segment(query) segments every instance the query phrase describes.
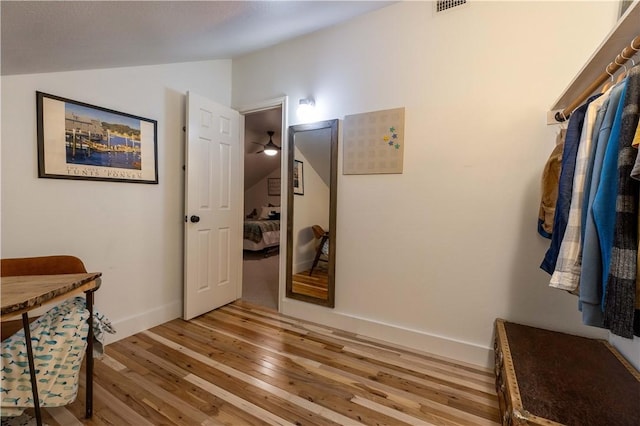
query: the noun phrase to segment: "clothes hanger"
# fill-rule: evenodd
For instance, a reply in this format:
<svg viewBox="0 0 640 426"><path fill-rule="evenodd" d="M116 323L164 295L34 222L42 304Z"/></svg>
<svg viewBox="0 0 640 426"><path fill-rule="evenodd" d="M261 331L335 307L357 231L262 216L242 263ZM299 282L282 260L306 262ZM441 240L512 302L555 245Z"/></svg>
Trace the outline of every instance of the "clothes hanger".
<svg viewBox="0 0 640 426"><path fill-rule="evenodd" d="M609 70L609 66L613 65L610 63L606 66L605 71L610 77L610 79L605 82L602 87L601 92L603 94L612 87L614 83L613 79L613 75Z"/></svg>
<svg viewBox="0 0 640 426"><path fill-rule="evenodd" d="M634 68L636 64L634 58L635 53L633 54L629 57L628 58L624 56L624 50L620 55L623 59L631 61L632 65L630 68ZM632 44L630 47L637 53L640 49L635 49Z"/></svg>
<svg viewBox="0 0 640 426"><path fill-rule="evenodd" d="M559 113L563 119L559 124L558 130L558 134L557 135L561 137L564 141L564 137L568 127L568 117L562 112L564 111L559 111ZM560 139L556 138L556 144L560 143Z"/></svg>
<svg viewBox="0 0 640 426"><path fill-rule="evenodd" d="M623 67L624 69L625 70L621 73L619 75L616 81L616 84L619 84L626 76L627 72L627 68L625 64L618 64L617 60L619 56L615 56L617 57L614 60L615 64ZM623 56L622 56L623 58L625 57Z"/></svg>
<svg viewBox="0 0 640 426"><path fill-rule="evenodd" d="M637 48L635 48L632 41L630 45L630 47L633 51L634 49L634 54L630 57L633 58L639 51L640 53L640 46ZM632 58L632 62L634 65L635 67L635 63Z"/></svg>

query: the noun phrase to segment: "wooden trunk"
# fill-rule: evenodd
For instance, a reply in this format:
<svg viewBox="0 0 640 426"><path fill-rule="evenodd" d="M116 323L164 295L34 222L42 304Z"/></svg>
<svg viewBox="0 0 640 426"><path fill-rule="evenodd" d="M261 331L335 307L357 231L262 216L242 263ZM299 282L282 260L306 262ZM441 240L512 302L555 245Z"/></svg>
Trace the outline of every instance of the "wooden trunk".
<svg viewBox="0 0 640 426"><path fill-rule="evenodd" d="M495 363L496 385L503 425L517 425L640 426L640 373L635 369L606 341L586 338L517 324L497 319L495 325Z"/></svg>

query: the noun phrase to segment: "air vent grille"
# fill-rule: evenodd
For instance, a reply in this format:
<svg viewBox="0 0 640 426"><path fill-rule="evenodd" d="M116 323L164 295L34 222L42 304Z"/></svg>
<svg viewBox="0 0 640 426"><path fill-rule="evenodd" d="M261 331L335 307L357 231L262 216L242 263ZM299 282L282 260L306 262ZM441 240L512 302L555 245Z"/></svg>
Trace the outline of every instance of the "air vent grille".
<svg viewBox="0 0 640 426"><path fill-rule="evenodd" d="M436 2L436 12L442 12L453 8L459 6L466 4L468 2L465 0L439 0L437 1Z"/></svg>

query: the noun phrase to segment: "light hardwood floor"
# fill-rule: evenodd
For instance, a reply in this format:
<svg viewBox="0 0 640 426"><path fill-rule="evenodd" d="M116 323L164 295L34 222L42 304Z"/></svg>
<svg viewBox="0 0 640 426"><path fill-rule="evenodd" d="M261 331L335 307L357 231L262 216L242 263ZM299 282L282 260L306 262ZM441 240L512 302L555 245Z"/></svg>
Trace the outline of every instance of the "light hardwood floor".
<svg viewBox="0 0 640 426"><path fill-rule="evenodd" d="M328 290L328 277L327 270L323 268L316 268L311 276L308 270L292 275L292 289L293 293L301 294L317 298L326 300L328 296L327 294Z"/></svg>
<svg viewBox="0 0 640 426"><path fill-rule="evenodd" d="M323 425L387 424L392 425L498 425L498 411L492 371L404 349L360 336L282 316L275 312L239 301L188 322L177 319L107 346L106 356L95 363L94 418L84 421L84 386L80 390L76 402L68 406L44 410L45 422L51 425L260 425L264 424Z"/></svg>

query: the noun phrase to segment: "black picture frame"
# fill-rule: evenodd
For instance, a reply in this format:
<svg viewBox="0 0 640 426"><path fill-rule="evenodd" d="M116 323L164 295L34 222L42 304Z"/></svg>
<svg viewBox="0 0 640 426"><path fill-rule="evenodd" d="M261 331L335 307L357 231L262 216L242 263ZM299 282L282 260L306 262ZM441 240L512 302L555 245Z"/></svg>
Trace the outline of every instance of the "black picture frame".
<svg viewBox="0 0 640 426"><path fill-rule="evenodd" d="M38 177L42 178L86 180L158 184L157 121L41 92L36 92L38 161Z"/></svg>
<svg viewBox="0 0 640 426"><path fill-rule="evenodd" d="M292 179L293 177L293 187L295 195L304 195L304 181L303 162L298 160L294 160L293 174Z"/></svg>
<svg viewBox="0 0 640 426"><path fill-rule="evenodd" d="M619 7L619 11L618 18L621 18L625 13L634 0L620 0L619 3L620 3Z"/></svg>

